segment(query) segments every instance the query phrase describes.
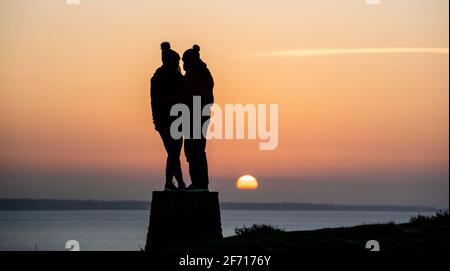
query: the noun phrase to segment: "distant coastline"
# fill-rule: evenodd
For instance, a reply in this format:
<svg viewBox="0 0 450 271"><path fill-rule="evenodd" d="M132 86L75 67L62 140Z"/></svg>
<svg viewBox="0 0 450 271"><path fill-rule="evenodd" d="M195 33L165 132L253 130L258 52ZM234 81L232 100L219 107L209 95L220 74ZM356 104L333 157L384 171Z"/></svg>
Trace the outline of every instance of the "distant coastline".
<svg viewBox="0 0 450 271"><path fill-rule="evenodd" d="M0 211L34 211L55 210L53 211L64 210L149 210L152 202L144 201L111 201L89 200L69 200L47 199L0 199ZM439 210L435 207L421 206L406 206L384 205L352 205L330 204L296 203L291 202L269 203L224 202L220 204L222 210L272 210L274 211L281 210L326 211L391 211L414 212L435 212Z"/></svg>

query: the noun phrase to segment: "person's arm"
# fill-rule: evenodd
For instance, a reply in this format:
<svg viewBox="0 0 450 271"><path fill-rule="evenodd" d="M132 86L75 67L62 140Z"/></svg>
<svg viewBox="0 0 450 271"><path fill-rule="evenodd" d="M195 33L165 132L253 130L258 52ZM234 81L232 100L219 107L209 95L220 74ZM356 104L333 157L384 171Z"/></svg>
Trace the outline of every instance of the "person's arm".
<svg viewBox="0 0 450 271"><path fill-rule="evenodd" d="M214 93L213 95L214 82L213 78L208 68L206 71L206 76L205 85L204 87L206 91L206 103L211 104L215 103L214 102Z"/></svg>
<svg viewBox="0 0 450 271"><path fill-rule="evenodd" d="M150 94L151 102L150 100L151 105L153 122L156 130L158 131L159 129L160 114L161 98L161 93L159 88L158 81L155 74L155 76L153 76L150 82Z"/></svg>
<svg viewBox="0 0 450 271"><path fill-rule="evenodd" d="M174 94L172 95L166 95L165 98L166 102L171 105L174 105L179 103L186 104L187 98L186 87L185 89L184 79L182 75L181 75L175 80L174 78L174 84L173 86L174 90Z"/></svg>

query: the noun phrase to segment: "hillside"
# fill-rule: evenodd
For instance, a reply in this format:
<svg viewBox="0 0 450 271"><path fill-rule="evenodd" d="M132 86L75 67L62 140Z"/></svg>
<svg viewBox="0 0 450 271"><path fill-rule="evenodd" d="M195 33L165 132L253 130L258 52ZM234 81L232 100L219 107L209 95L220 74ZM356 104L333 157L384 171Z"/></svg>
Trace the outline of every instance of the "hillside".
<svg viewBox="0 0 450 271"><path fill-rule="evenodd" d="M449 233L448 228L449 217L447 212L438 214L432 217L425 217L421 216L413 218L409 223L399 224L394 223L365 225L343 228L326 229L307 231L296 231L288 232L272 230L250 230L246 233L218 240L203 241L179 246L169 250L176 252L185 251L196 252L222 253L271 252L296 252L327 251L332 252L365 251L365 245L368 240L375 240L379 242L381 251L401 252L408 251L444 251L448 250Z"/></svg>

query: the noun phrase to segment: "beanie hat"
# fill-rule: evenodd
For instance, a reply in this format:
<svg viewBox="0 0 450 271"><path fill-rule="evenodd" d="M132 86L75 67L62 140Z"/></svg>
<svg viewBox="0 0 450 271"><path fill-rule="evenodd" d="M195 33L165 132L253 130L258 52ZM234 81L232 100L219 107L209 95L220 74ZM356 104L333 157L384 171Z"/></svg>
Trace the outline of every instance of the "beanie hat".
<svg viewBox="0 0 450 271"><path fill-rule="evenodd" d="M186 58L190 58L194 60L200 59L200 49L199 45L195 44L193 47L185 51L183 55L183 58L188 57Z"/></svg>
<svg viewBox="0 0 450 271"><path fill-rule="evenodd" d="M180 57L178 53L171 49L170 43L168 42L163 42L161 43L162 57L162 62L165 63L171 63L178 62L180 59Z"/></svg>

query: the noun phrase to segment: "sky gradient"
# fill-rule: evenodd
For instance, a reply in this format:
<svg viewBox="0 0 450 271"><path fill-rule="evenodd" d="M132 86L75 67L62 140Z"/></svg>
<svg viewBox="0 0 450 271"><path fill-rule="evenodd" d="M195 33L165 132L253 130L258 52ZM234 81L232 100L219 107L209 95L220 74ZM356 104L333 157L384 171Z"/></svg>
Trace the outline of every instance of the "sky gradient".
<svg viewBox="0 0 450 271"><path fill-rule="evenodd" d="M207 146L212 189L221 192L221 201L278 201L449 206L449 153L448 0L382 0L380 5L368 5L365 0L206 1L82 0L80 5L67 5L64 0L0 0L0 197L96 199L147 199L153 190L163 188L165 153L159 136L153 129L149 101L149 79L160 63L160 42L168 40L180 54L195 43L200 44L202 57L214 75L216 104L223 105L229 103L279 104L279 147L273 151L260 151L257 140L211 140ZM236 178L249 173L259 180L259 190L238 192L235 187Z"/></svg>

